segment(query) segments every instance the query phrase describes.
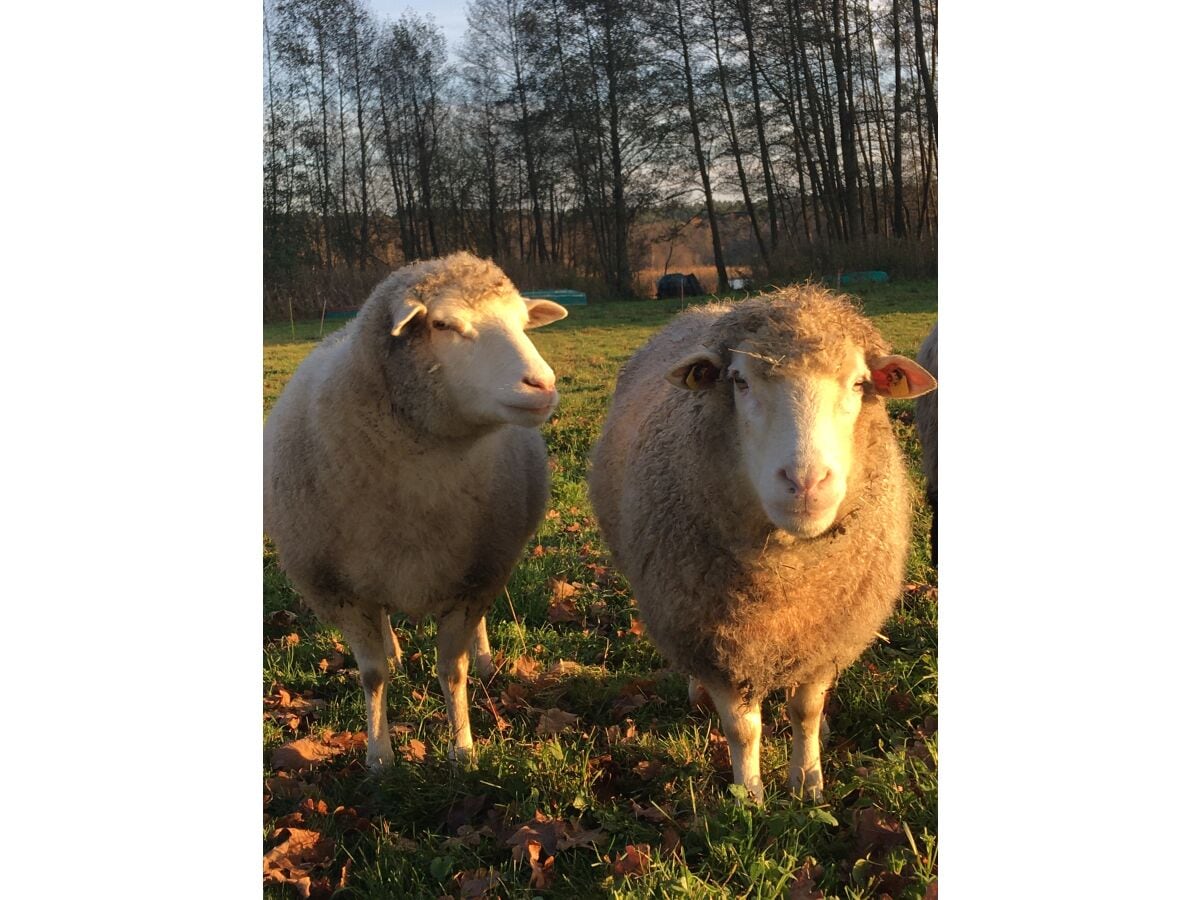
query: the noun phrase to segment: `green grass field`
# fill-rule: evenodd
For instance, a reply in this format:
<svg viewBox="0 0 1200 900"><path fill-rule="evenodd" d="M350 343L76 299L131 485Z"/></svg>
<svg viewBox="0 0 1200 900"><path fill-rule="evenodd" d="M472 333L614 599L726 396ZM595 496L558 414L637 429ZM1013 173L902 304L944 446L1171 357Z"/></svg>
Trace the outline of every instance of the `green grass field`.
<svg viewBox="0 0 1200 900"><path fill-rule="evenodd" d="M790 727L778 694L764 704L763 774L769 796L761 808L745 804L732 789L727 749L716 716L688 709L685 677L668 669L636 625L636 603L622 577L612 569L586 497L587 455L599 432L621 363L676 310L653 301L573 307L569 318L531 334L558 379L562 404L543 431L552 460L553 486L547 517L487 618L500 672L486 685L473 676L470 688L477 758L462 768L446 762L447 729L430 623L397 623L405 657L388 682L388 712L398 752L396 769L374 780L363 769L364 704L350 650L307 612L274 563L269 543L264 552L264 851L272 873L265 895L362 898L493 897L937 897L937 578L929 563L928 534L911 403L892 403L890 412L911 464L916 511L906 590L879 640L842 676L826 706L830 732L824 755L826 803L814 807L786 793ZM936 317L936 281L868 287L855 292L897 351L912 355ZM317 322L264 328L264 415L318 336Z"/></svg>

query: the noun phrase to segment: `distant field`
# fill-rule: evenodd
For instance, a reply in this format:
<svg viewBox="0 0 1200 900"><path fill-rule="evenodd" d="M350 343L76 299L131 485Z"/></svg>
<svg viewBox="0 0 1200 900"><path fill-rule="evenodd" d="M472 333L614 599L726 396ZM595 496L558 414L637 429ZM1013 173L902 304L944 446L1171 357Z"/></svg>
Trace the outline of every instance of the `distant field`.
<svg viewBox="0 0 1200 900"><path fill-rule="evenodd" d="M881 639L843 675L826 707L831 733L824 757L827 803L816 808L785 793L791 730L779 695L765 703L763 771L769 797L763 808L747 807L732 794L727 748L716 717L688 710L686 684L637 633L636 604L624 579L612 569L586 497L586 466L622 362L677 311L679 304L644 301L572 306L570 318L530 334L558 377L561 407L543 430L552 459L553 489L547 517L488 618L492 643L504 660L490 684L472 677L472 722L478 758L465 769L446 764L447 727L436 675L432 624L397 624L406 657L389 682L388 714L398 736L398 766L379 780L366 780L362 764L363 699L349 649L307 612L276 567L269 543L264 549L264 851L291 864L291 880L307 875L312 896L367 897L760 897L917 898L937 895L937 575L929 566L928 513L923 504L911 402L892 403L891 414L910 463L916 512L907 588ZM915 281L854 290L897 351L912 355L936 318L936 281ZM264 416L301 360L315 345L321 325L305 321L264 326ZM309 771L296 771L287 745L307 737L296 749L326 757ZM296 887L272 883L267 897L296 897Z"/></svg>

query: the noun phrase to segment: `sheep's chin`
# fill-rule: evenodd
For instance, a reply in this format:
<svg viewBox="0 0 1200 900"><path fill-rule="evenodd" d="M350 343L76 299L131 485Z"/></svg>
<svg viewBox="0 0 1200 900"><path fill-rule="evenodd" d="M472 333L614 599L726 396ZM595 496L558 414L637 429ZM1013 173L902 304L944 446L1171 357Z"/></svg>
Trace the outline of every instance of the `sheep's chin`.
<svg viewBox="0 0 1200 900"><path fill-rule="evenodd" d="M821 536L833 525L837 511L835 507L816 515L794 512L776 507L764 506L764 512L771 523L781 530L797 538L812 539Z"/></svg>

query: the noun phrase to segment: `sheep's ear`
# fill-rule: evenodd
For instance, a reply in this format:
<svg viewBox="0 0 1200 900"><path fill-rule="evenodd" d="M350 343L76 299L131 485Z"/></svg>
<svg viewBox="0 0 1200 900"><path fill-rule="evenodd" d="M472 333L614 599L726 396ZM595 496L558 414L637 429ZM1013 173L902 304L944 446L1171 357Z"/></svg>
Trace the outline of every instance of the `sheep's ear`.
<svg viewBox="0 0 1200 900"><path fill-rule="evenodd" d="M393 302L391 309L393 324L391 334L394 338L399 336L405 327L413 318L426 312L426 306L418 301L406 297Z"/></svg>
<svg viewBox="0 0 1200 900"><path fill-rule="evenodd" d="M666 379L672 384L682 389L694 391L711 389L719 380L722 362L719 356L708 350L701 350L685 357L670 369Z"/></svg>
<svg viewBox="0 0 1200 900"><path fill-rule="evenodd" d="M904 356L896 355L889 355L872 360L870 364L872 380L879 395L892 399L914 398L933 391L937 386L936 379L920 365Z"/></svg>
<svg viewBox="0 0 1200 900"><path fill-rule="evenodd" d="M528 330L540 327L562 319L568 317L568 312L564 307L547 300L525 299L529 320L524 329Z"/></svg>

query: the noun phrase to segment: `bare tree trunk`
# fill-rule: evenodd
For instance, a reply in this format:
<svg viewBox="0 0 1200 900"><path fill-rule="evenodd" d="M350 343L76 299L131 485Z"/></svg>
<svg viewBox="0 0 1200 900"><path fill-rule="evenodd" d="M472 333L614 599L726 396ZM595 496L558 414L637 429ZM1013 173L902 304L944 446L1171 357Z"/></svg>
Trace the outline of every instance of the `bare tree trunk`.
<svg viewBox="0 0 1200 900"><path fill-rule="evenodd" d="M937 143L937 117L936 102L932 79L926 62L923 35L922 17L920 6L920 0L912 0L914 27L915 51L917 66L921 79L929 123L932 143Z"/></svg>
<svg viewBox="0 0 1200 900"><path fill-rule="evenodd" d="M746 40L756 132L759 145L770 228L771 250L774 251L778 243L778 226L776 202L769 152L765 134L764 117L761 100L758 75L758 62L756 57L750 0L737 0L736 6Z"/></svg>
<svg viewBox="0 0 1200 900"><path fill-rule="evenodd" d="M903 238L906 232L903 199L902 175L901 76L901 57L899 0L893 0L892 8L893 24L894 78L895 83L893 136L894 142L892 166L893 170L892 180L893 188L893 232L896 238Z"/></svg>
<svg viewBox="0 0 1200 900"><path fill-rule="evenodd" d="M714 256L714 262L718 277L718 292L728 291L728 279L720 239L719 228L707 166L704 156L697 112L689 51L689 44L684 22L682 0L675 0L675 4L679 43L682 52L689 119L697 165L701 180L709 223Z"/></svg>

